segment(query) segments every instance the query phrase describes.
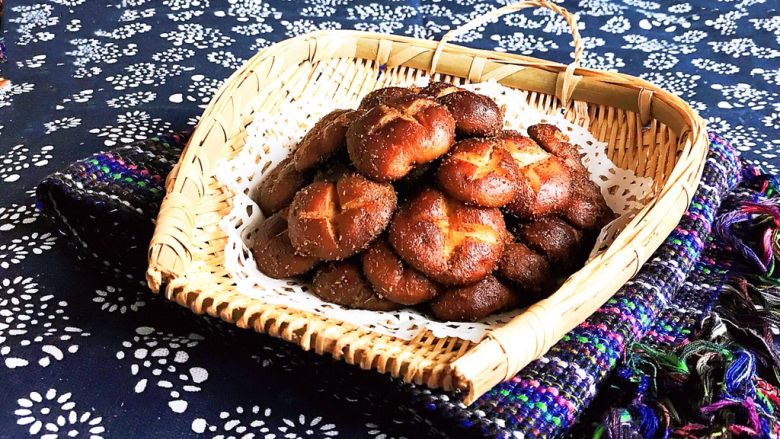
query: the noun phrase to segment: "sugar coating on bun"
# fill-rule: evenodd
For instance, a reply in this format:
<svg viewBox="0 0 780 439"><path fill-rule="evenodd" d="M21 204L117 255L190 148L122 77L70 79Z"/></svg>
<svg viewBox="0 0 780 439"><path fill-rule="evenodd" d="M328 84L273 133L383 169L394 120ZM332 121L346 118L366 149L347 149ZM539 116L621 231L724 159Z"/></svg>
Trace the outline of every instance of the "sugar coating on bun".
<svg viewBox="0 0 780 439"><path fill-rule="evenodd" d="M287 223L287 209L282 209L264 221L260 226L252 249L253 255L259 270L270 277L278 279L286 278L303 274L315 267L319 261L317 257L305 256L297 254L289 239Z"/></svg>
<svg viewBox="0 0 780 439"><path fill-rule="evenodd" d="M401 305L382 298L373 291L360 270L359 264L353 261L330 262L317 271L313 279L312 288L314 294L326 301L350 308L378 311L388 311L398 309Z"/></svg>
<svg viewBox="0 0 780 439"><path fill-rule="evenodd" d="M341 177L336 181L321 180L317 181L302 189L295 195L288 214L288 233L293 246L300 254L316 257L325 260L340 260L355 254L364 249L386 228L396 208L397 200L395 192L391 185L372 181L356 173L350 173Z"/></svg>
<svg viewBox="0 0 780 439"><path fill-rule="evenodd" d="M389 241L397 253L403 260L435 281L447 285L461 285L475 282L492 272L501 257L507 234L503 216L498 209L468 206L448 197L438 190L427 188L400 208L390 226L388 237Z"/></svg>
<svg viewBox="0 0 780 439"><path fill-rule="evenodd" d="M495 102L490 98L450 84L439 82L433 82L421 90L422 94L433 96L439 102L447 107L455 119L457 136L461 138L476 137L487 137L499 135L503 126L503 115L501 110Z"/></svg>
<svg viewBox="0 0 780 439"><path fill-rule="evenodd" d="M490 275L475 283L450 289L445 291L431 303L431 310L438 319L445 321L475 321L497 312L517 306L518 298L512 290L492 275Z"/></svg>
<svg viewBox="0 0 780 439"><path fill-rule="evenodd" d="M296 170L303 171L310 169L326 161L337 152L345 148L346 144L346 133L349 126L355 119L365 112L361 110L335 110L325 116L302 138L293 154L293 160Z"/></svg>
<svg viewBox="0 0 780 439"><path fill-rule="evenodd" d="M447 109L429 97L418 95L403 95L389 100L371 109L352 123L347 132L347 149L351 160L358 171L370 178L379 181L391 181L400 179L409 173L415 165L427 163L440 157L446 153L454 142L455 121Z"/></svg>
<svg viewBox="0 0 780 439"><path fill-rule="evenodd" d="M440 288L438 284L401 260L384 240L377 240L370 248L361 255L362 268L365 276L377 293L383 297L394 302L407 305L413 305L428 301L437 295Z"/></svg>
<svg viewBox="0 0 780 439"><path fill-rule="evenodd" d="M519 168L511 154L504 146L503 140L498 138L472 138L456 143L441 164L436 175L438 185L442 190L452 197L467 204L485 207L500 207L510 202L515 198L518 188L518 184L521 177Z"/></svg>

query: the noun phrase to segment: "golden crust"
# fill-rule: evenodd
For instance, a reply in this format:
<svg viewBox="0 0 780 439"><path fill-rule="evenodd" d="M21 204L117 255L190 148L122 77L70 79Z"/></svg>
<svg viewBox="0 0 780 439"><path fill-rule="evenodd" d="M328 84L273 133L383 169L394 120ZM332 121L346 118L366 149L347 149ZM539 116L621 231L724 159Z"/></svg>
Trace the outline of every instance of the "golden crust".
<svg viewBox="0 0 780 439"><path fill-rule="evenodd" d="M451 112L456 122L456 133L460 138L475 137L489 137L498 135L501 131L503 124L503 114L497 104L489 97L472 92L447 83L433 82L420 91L421 93L433 96Z"/></svg>
<svg viewBox="0 0 780 439"><path fill-rule="evenodd" d="M347 132L347 150L356 170L374 180L385 181L398 180L410 172L415 165L433 161L446 153L454 141L455 122L449 111L433 99L419 95L405 95L387 101L371 109L352 123Z"/></svg>
<svg viewBox="0 0 780 439"><path fill-rule="evenodd" d="M394 302L406 305L413 305L428 301L435 297L440 289L439 285L402 261L384 240L377 240L361 257L362 266L364 274L376 293L385 298Z"/></svg>
<svg viewBox="0 0 780 439"><path fill-rule="evenodd" d="M289 236L293 246L300 254L314 256L324 260L340 260L355 254L364 249L388 226L398 201L392 185L371 181L356 173L350 173L343 176L336 181L317 181L299 191L292 202L288 217Z"/></svg>
<svg viewBox="0 0 780 439"><path fill-rule="evenodd" d="M572 195L571 202L560 212L568 221L579 228L589 230L600 229L614 218L614 213L609 209L599 188L589 177L588 171L582 163L576 147L570 143L569 138L558 128L549 124L537 124L528 128L529 136L537 142L542 148L560 158L573 173L572 184Z"/></svg>
<svg viewBox="0 0 780 439"><path fill-rule="evenodd" d="M438 190L427 188L400 208L389 228L389 241L400 257L415 268L437 282L447 285L461 285L475 282L493 271L502 253L507 234L503 216L498 209L467 206L446 196Z"/></svg>
<svg viewBox="0 0 780 439"><path fill-rule="evenodd" d="M447 157L442 161L436 176L439 187L450 196L467 204L485 207L500 207L510 202L515 198L518 188L518 182L521 177L519 169L511 154L504 148L502 139L493 138L473 138L456 143Z"/></svg>
<svg viewBox="0 0 780 439"><path fill-rule="evenodd" d="M519 168L521 177L518 182L516 197L506 206L506 210L516 216L523 219L533 219L557 213L565 209L570 202L572 195L572 173L562 160L545 151L531 139L511 131L505 131L502 136L505 147L515 159Z"/></svg>

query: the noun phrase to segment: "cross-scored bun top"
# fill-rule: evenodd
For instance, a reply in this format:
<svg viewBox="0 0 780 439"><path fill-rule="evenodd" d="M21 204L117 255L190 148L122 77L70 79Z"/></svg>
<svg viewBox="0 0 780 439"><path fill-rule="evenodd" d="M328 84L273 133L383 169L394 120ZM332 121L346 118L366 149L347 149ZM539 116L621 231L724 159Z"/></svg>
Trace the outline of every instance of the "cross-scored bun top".
<svg viewBox="0 0 780 439"><path fill-rule="evenodd" d="M503 114L497 104L489 97L472 92L447 83L439 82L432 82L419 93L433 96L439 102L447 107L455 118L456 126L456 134L460 137L485 137L496 136L501 132L503 124Z"/></svg>
<svg viewBox="0 0 780 439"><path fill-rule="evenodd" d="M387 299L400 304L413 305L430 300L438 294L440 286L415 269L409 266L401 260L384 240L377 240L361 257L362 266L364 275L371 284L375 292Z"/></svg>
<svg viewBox="0 0 780 439"><path fill-rule="evenodd" d="M489 275L475 283L450 289L445 291L431 303L431 310L438 319L445 321L475 321L499 311L517 306L519 302L517 297L510 288L505 285L493 275Z"/></svg>
<svg viewBox="0 0 780 439"><path fill-rule="evenodd" d="M326 160L339 150L346 146L346 133L349 126L355 119L365 112L361 110L334 110L323 117L302 138L293 154L293 160L296 170L303 171L310 169Z"/></svg>
<svg viewBox="0 0 780 439"><path fill-rule="evenodd" d="M504 146L504 141L499 138L473 138L456 143L449 154L442 162L437 173L437 181L440 188L449 195L467 204L486 207L500 207L513 200L517 191L518 181L521 177L518 166L511 154Z"/></svg>
<svg viewBox="0 0 780 439"><path fill-rule="evenodd" d="M287 216L287 209L282 209L264 221L259 228L252 250L258 267L262 272L270 277L278 279L300 275L309 271L320 261L317 257L297 255L288 237Z"/></svg>
<svg viewBox="0 0 780 439"><path fill-rule="evenodd" d="M401 305L379 297L371 288L362 273L358 264L351 260L325 264L315 275L312 284L313 293L324 300L349 308L363 309L377 311L388 311L398 309Z"/></svg>
<svg viewBox="0 0 780 439"><path fill-rule="evenodd" d="M507 234L503 216L498 209L474 207L468 206L446 196L440 191L428 188L400 208L391 224L388 237L391 244L402 259L434 280L447 285L461 285L475 282L493 271L501 255Z"/></svg>
<svg viewBox="0 0 780 439"><path fill-rule="evenodd" d="M570 202L572 195L572 173L562 160L546 151L537 144L533 140L514 131L505 131L502 136L504 140L504 146L511 154L519 168L521 177L518 181L517 193L514 200L505 207L509 212L521 218L528 219L538 218L562 211Z"/></svg>
<svg viewBox="0 0 780 439"><path fill-rule="evenodd" d="M431 98L419 95L405 95L388 100L373 108L352 123L347 132L347 147L350 158L358 172L378 181L390 181L400 179L412 170L414 165L430 162L446 153L454 141L455 121L448 110Z"/></svg>
<svg viewBox="0 0 780 439"><path fill-rule="evenodd" d="M569 142L568 136L555 126L547 124L537 124L528 128L529 136L535 140L544 149L562 159L573 173L573 192L571 201L560 213L575 226L585 230L601 228L614 218L614 214L608 206L597 184L591 181L586 167L582 164L581 159L576 147Z"/></svg>
<svg viewBox="0 0 780 439"><path fill-rule="evenodd" d="M545 150L550 153L561 159L573 172L587 174L587 170L581 161L579 153L574 145L569 142L569 137L554 125L541 123L528 127L528 131L529 137Z"/></svg>
<svg viewBox="0 0 780 439"><path fill-rule="evenodd" d="M317 181L302 189L297 193L291 205L288 217L289 236L293 246L300 254L313 256L326 260L337 260L346 258L366 248L387 226L396 208L397 200L395 192L391 185L372 181L356 173L350 173L341 177L336 181Z"/></svg>
<svg viewBox="0 0 780 439"><path fill-rule="evenodd" d="M420 90L416 87L402 87L392 86L390 87L380 88L369 93L362 99L358 108L362 110L367 110L394 98L412 94L417 94Z"/></svg>
<svg viewBox="0 0 780 439"><path fill-rule="evenodd" d="M310 180L307 174L297 171L292 162L292 158L289 157L277 164L277 166L268 173L260 184L257 202L263 213L268 216L281 209L289 205L298 190L306 185Z"/></svg>

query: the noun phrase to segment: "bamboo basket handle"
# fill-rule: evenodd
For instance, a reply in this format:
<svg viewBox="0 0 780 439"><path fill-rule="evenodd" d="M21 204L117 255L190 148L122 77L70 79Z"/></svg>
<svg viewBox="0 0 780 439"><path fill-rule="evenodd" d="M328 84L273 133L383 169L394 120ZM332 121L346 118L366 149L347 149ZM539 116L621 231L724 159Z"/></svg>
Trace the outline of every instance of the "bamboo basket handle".
<svg viewBox="0 0 780 439"><path fill-rule="evenodd" d="M526 0L521 2L504 6L484 14L468 22L463 25L444 34L435 50L432 58L430 72L434 74L442 53L448 41L457 36L475 28L487 22L513 12L528 8L536 7L548 9L564 17L570 29L574 47L573 60L564 70L560 72L556 84L556 97L560 100L563 107L565 108L581 77L574 75L575 69L579 66L583 51L583 44L578 29L576 18L564 8L545 0Z"/></svg>

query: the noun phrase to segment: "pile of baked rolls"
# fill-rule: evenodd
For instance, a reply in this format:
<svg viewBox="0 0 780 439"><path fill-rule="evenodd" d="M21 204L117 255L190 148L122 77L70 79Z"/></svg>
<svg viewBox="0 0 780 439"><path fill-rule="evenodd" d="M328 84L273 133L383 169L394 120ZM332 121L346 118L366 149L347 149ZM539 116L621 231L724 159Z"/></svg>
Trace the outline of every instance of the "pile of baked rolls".
<svg viewBox="0 0 780 439"><path fill-rule="evenodd" d="M407 306L421 306L442 321L474 321L496 312L534 303L552 292L559 281L583 265L598 230L614 218L597 185L591 181L577 151L558 128L544 123L528 127L528 137L513 131L503 131L503 112L492 99L446 83L434 82L424 88L389 87L370 92L355 110L336 110L323 117L300 141L293 154L268 173L259 188L258 204L266 216L256 237L252 251L259 270L273 278L310 276L313 293L324 300L351 308L388 311Z"/></svg>

